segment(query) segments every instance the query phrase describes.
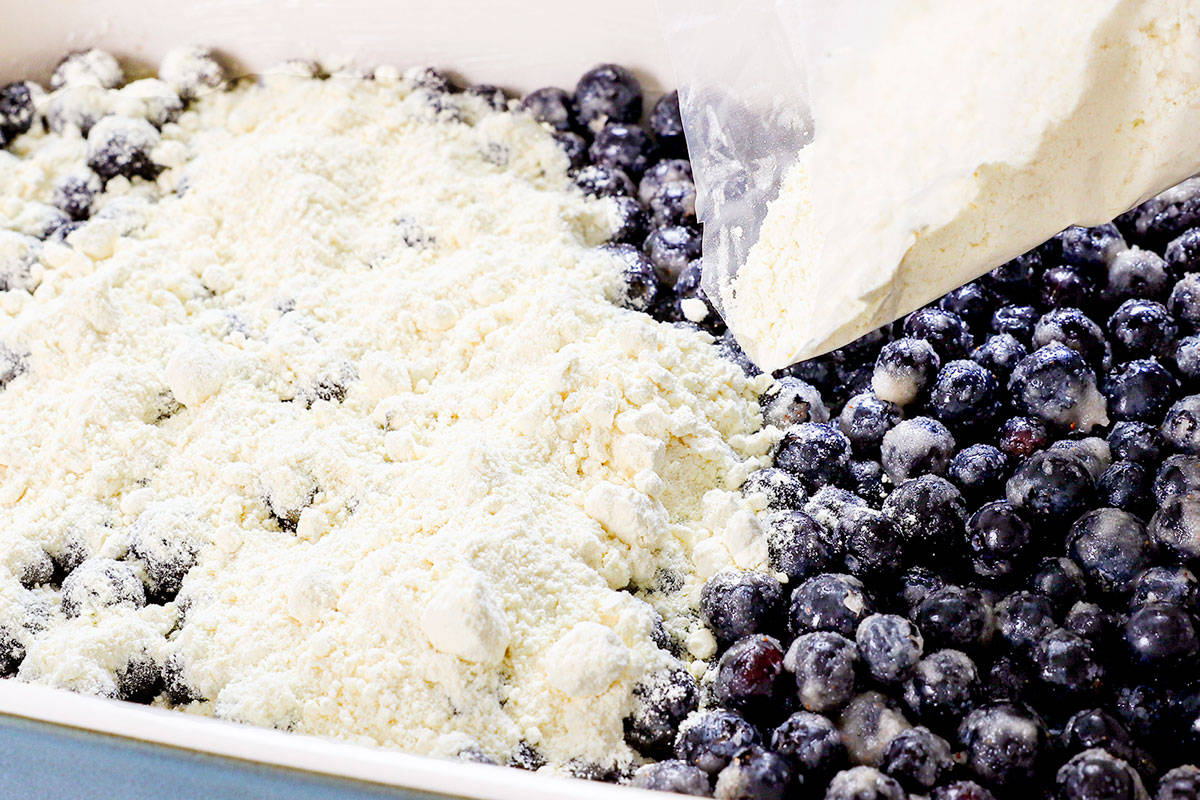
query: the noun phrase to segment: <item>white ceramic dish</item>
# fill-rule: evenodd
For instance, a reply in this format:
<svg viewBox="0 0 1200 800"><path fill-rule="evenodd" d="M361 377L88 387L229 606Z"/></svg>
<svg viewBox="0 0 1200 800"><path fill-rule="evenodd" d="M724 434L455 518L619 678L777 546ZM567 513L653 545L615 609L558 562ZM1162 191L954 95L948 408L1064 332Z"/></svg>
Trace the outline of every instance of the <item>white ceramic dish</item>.
<svg viewBox="0 0 1200 800"><path fill-rule="evenodd" d="M20 78L46 79L57 60L68 51L94 46L106 48L137 69L151 71L166 49L193 42L216 48L244 75L289 58L337 60L367 68L386 62L401 67L422 64L444 67L470 81L494 83L519 92L549 84L570 87L582 72L601 61L620 62L636 70L652 97L674 82L653 3L642 0L608 0L602 5L580 0L401 0L383 4L369 0L203 0L165 3L148 0L0 0L0 82ZM0 721L36 720L50 724L49 742L69 743L70 731L91 731L114 747L85 751L119 753L147 741L190 753L204 753L311 774L327 775L389 787L409 796L432 794L493 800L617 800L645 800L661 796L624 787L542 776L518 770L432 759L235 724L0 680ZM0 797L57 798L55 776L21 772L16 756L20 725L0 726L0 777L15 774L26 791L10 795L13 784L0 785ZM130 774L127 793L111 796L98 786L90 797L202 797L197 788L143 786ZM63 764L67 770L113 770L114 764Z"/></svg>

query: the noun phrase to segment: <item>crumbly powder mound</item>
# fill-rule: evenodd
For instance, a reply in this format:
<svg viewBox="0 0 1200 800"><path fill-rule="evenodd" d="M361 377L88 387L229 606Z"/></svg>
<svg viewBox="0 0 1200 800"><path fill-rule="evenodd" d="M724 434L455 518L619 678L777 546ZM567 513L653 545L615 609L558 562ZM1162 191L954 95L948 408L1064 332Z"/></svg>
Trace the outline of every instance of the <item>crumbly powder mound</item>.
<svg viewBox="0 0 1200 800"><path fill-rule="evenodd" d="M149 606L90 606L68 621L52 588L45 626L19 630L28 651L19 678L111 694L110 674L134 657L164 664L168 695L197 713L423 753L483 752L500 762L532 748L555 767L571 760L612 765L634 759L621 730L638 680L679 662L655 643L662 630L681 643L702 639L695 608L703 576L728 567L763 568L767 554L760 527L737 489L751 470L766 464L778 431L763 427L756 396L766 385L718 357L708 335L618 307L620 265L604 249L611 201L585 199L566 177L567 162L549 133L523 114L493 112L478 98L417 90L391 70L379 70L376 81L307 79L284 73L201 97L152 143L157 179L112 177L83 227L43 246L24 287L0 294L0 343L23 367L0 393L0 523L5 547L42 547L66 570L90 558L127 559L147 575ZM71 125L61 133L33 131L0 156L0 211L12 219L20 203L51 203L56 179L78 168L87 147Z"/></svg>

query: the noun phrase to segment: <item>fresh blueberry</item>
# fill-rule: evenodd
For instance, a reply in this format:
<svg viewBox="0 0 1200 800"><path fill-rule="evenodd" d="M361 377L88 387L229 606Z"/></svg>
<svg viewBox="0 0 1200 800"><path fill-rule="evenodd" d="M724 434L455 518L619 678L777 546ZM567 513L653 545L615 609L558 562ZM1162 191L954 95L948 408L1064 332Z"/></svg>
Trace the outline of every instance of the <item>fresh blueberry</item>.
<svg viewBox="0 0 1200 800"><path fill-rule="evenodd" d="M893 574L904 561L904 541L898 527L889 515L869 507L854 506L847 509L839 525L840 532L845 550L844 561L847 572L864 580L881 579Z"/></svg>
<svg viewBox="0 0 1200 800"><path fill-rule="evenodd" d="M716 574L705 583L700 599L700 619L709 627L720 642L729 643L749 635L772 629L778 617L783 591L778 581L767 573L726 570Z"/></svg>
<svg viewBox="0 0 1200 800"><path fill-rule="evenodd" d="M872 388L877 398L903 406L915 401L932 381L940 368L941 360L931 343L921 338L901 338L886 344L881 348L872 374Z"/></svg>
<svg viewBox="0 0 1200 800"><path fill-rule="evenodd" d="M1167 304L1168 311L1179 323L1194 331L1200 328L1200 273L1187 273L1172 288Z"/></svg>
<svg viewBox="0 0 1200 800"><path fill-rule="evenodd" d="M62 611L69 618L96 612L110 606L121 606L136 609L146 605L145 589L137 569L131 563L96 557L84 561L67 575L62 584Z"/></svg>
<svg viewBox="0 0 1200 800"><path fill-rule="evenodd" d="M995 334L1008 334L1021 343L1026 345L1030 343L1040 315L1033 306L1023 305L1006 305L998 308L994 311L991 319L990 328Z"/></svg>
<svg viewBox="0 0 1200 800"><path fill-rule="evenodd" d="M756 709L774 696L784 667L784 652L778 641L772 637L760 634L752 634L736 641L722 655L717 665L713 689L716 700L723 706L743 710Z"/></svg>
<svg viewBox="0 0 1200 800"><path fill-rule="evenodd" d="M682 155L687 152L683 125L681 117L679 96L677 91L671 91L661 96L652 109L649 115L648 122L650 128L657 138L661 147L666 151Z"/></svg>
<svg viewBox="0 0 1200 800"><path fill-rule="evenodd" d="M698 258L691 261L683 268L675 282L673 290L673 313L677 319L690 321L717 335L723 332L723 322L701 285L703 276L702 259Z"/></svg>
<svg viewBox="0 0 1200 800"><path fill-rule="evenodd" d="M35 96L27 82L14 82L0 87L0 147L6 147L14 138L30 130L35 114Z"/></svg>
<svg viewBox="0 0 1200 800"><path fill-rule="evenodd" d="M1106 288L1102 292L1102 297L1110 303L1117 304L1127 299L1138 297L1154 300L1163 300L1171 286L1171 278L1165 261L1155 252L1134 247L1117 253L1108 264L1108 279Z"/></svg>
<svg viewBox="0 0 1200 800"><path fill-rule="evenodd" d="M894 737L886 748L880 765L883 771L912 791L928 790L949 775L954 766L950 745L945 739L921 725L901 732Z"/></svg>
<svg viewBox="0 0 1200 800"><path fill-rule="evenodd" d="M1138 773L1127 763L1102 749L1090 749L1074 756L1057 771L1055 781L1059 796L1064 800L1144 800L1147 796Z"/></svg>
<svg viewBox="0 0 1200 800"><path fill-rule="evenodd" d="M817 631L799 636L789 648L783 662L787 670L794 674L799 701L805 710L813 712L827 712L844 706L855 694L859 656L856 644L840 634L829 631Z"/></svg>
<svg viewBox="0 0 1200 800"><path fill-rule="evenodd" d="M662 757L671 754L676 733L682 721L698 707L699 691L695 680L686 669L668 669L655 673L633 687L634 709L625 721L626 741L646 756Z"/></svg>
<svg viewBox="0 0 1200 800"><path fill-rule="evenodd" d="M1159 249L1171 239L1200 221L1200 196L1197 192L1200 186L1196 181L1189 179L1167 190L1120 216L1115 221L1127 238L1144 246Z"/></svg>
<svg viewBox="0 0 1200 800"><path fill-rule="evenodd" d="M955 448L955 439L945 425L932 417L919 416L898 423L884 435L881 446L881 462L888 475L894 482L899 483L909 478L925 474L941 475L945 472Z"/></svg>
<svg viewBox="0 0 1200 800"><path fill-rule="evenodd" d="M1062 439L1051 444L1047 451L1058 453L1062 453L1077 459L1085 468L1093 479L1097 479L1111 465L1111 455L1106 441L1102 438L1095 436L1075 439Z"/></svg>
<svg viewBox="0 0 1200 800"><path fill-rule="evenodd" d="M106 180L119 176L130 178L139 177L149 180L154 180L161 168L152 161L151 152L158 145L160 138L158 131L146 120L111 116L98 121L90 130L87 137L87 164L101 179Z"/></svg>
<svg viewBox="0 0 1200 800"><path fill-rule="evenodd" d="M1116 365L1107 376L1103 389L1107 399L1109 411L1113 419L1156 422L1161 419L1172 399L1178 392L1179 385L1173 375L1155 359L1139 359Z"/></svg>
<svg viewBox="0 0 1200 800"><path fill-rule="evenodd" d="M630 196L634 194L634 185L627 175L623 171L601 165L587 165L577 170L574 176L574 181L585 194L592 197Z"/></svg>
<svg viewBox="0 0 1200 800"><path fill-rule="evenodd" d="M790 428L781 440L775 456L775 465L795 475L808 490L836 483L845 473L850 458L850 442L836 427L827 423L807 422Z"/></svg>
<svg viewBox="0 0 1200 800"><path fill-rule="evenodd" d="M830 775L846 762L846 748L840 732L828 717L810 712L800 711L791 715L774 730L771 739L771 746L773 750L787 757L796 765L798 773L805 776L822 777Z"/></svg>
<svg viewBox="0 0 1200 800"><path fill-rule="evenodd" d="M854 635L860 621L874 611L861 581L851 575L828 573L807 579L794 590L791 596L788 611L789 630L796 636L813 631L831 631L847 637Z"/></svg>
<svg viewBox="0 0 1200 800"><path fill-rule="evenodd" d="M1163 459L1154 477L1153 490L1155 498L1160 504L1173 495L1183 495L1200 492L1200 456L1180 454L1175 454Z"/></svg>
<svg viewBox="0 0 1200 800"><path fill-rule="evenodd" d="M582 124L597 132L609 123L636 123L642 117L643 95L640 83L628 69L614 64L602 64L585 73L576 84L573 100L576 118Z"/></svg>
<svg viewBox="0 0 1200 800"><path fill-rule="evenodd" d="M1069 554L1083 570L1092 586L1103 593L1125 593L1130 589L1134 580L1140 572L1150 566L1155 553L1155 548L1142 521L1130 513L1114 508L1101 508L1090 511L1078 518L1072 526L1067 542Z"/></svg>
<svg viewBox="0 0 1200 800"><path fill-rule="evenodd" d="M769 561L772 569L787 575L790 581L801 581L818 574L829 571L840 561L840 550L832 544L823 526L810 516L800 511L790 510L782 510L769 514L765 522Z"/></svg>
<svg viewBox="0 0 1200 800"><path fill-rule="evenodd" d="M1064 557L1051 557L1042 561L1033 575L1029 584L1031 589L1049 598L1059 613L1064 612L1085 596L1087 591L1086 578L1081 568L1071 559Z"/></svg>
<svg viewBox="0 0 1200 800"><path fill-rule="evenodd" d="M568 173L574 173L588 164L587 144L583 137L570 131L555 131L551 134L568 159ZM621 196L621 198L632 202L644 219L645 213L634 199ZM624 219L627 213L623 207L617 211L622 221L621 227L624 227ZM620 229L617 234L613 234L612 241L627 241L619 236ZM645 235L645 223L640 238L631 241L641 242Z"/></svg>
<svg viewBox="0 0 1200 800"><path fill-rule="evenodd" d="M1136 610L1125 623L1123 633L1126 649L1131 662L1135 667L1155 670L1158 677L1165 680L1171 680L1170 672L1182 670L1189 671L1194 669L1200 648L1194 621L1190 615L1181 607L1167 603L1149 603Z"/></svg>
<svg viewBox="0 0 1200 800"><path fill-rule="evenodd" d="M1115 352L1125 358L1140 358L1169 355L1179 327L1164 305L1155 301L1140 299L1130 299L1121 304L1108 320L1107 327Z"/></svg>
<svg viewBox="0 0 1200 800"><path fill-rule="evenodd" d="M961 651L947 649L933 652L918 662L911 677L905 683L903 689L903 700L910 711L922 722L938 729L951 726L974 706L980 686L976 665L972 659Z"/></svg>
<svg viewBox="0 0 1200 800"><path fill-rule="evenodd" d="M952 290L941 297L938 302L938 307L945 311L955 314L965 321L972 328L979 329L990 317L996 303L996 298L984 282L971 282Z"/></svg>
<svg viewBox="0 0 1200 800"><path fill-rule="evenodd" d="M971 359L989 371L1001 381L1006 382L1014 369L1028 354L1027 347L1010 334L1002 333L989 336L984 343L972 351Z"/></svg>
<svg viewBox="0 0 1200 800"><path fill-rule="evenodd" d="M1197 602L1200 597L1200 582L1192 571L1182 566L1157 566L1149 568L1137 576L1133 584L1130 596L1130 608L1135 609L1150 603L1167 603L1194 613L1198 608Z"/></svg>
<svg viewBox="0 0 1200 800"><path fill-rule="evenodd" d="M1171 357L1178 375L1189 387L1193 389L1200 384L1200 334L1180 338L1175 344Z"/></svg>
<svg viewBox="0 0 1200 800"><path fill-rule="evenodd" d="M1000 426L997 432L996 447L1004 454L1015 461L1022 461L1038 450L1044 449L1049 443L1050 437L1045 424L1039 418L1019 416L1007 419Z"/></svg>
<svg viewBox="0 0 1200 800"><path fill-rule="evenodd" d="M1175 238L1166 244L1164 251L1164 257L1170 271L1177 276L1200 271L1200 228L1192 227L1179 233Z"/></svg>
<svg viewBox="0 0 1200 800"><path fill-rule="evenodd" d="M1004 483L1008 476L1008 460L1006 455L996 447L986 444L975 444L961 450L952 458L947 470L947 477L962 490L964 496L977 500L1003 495Z"/></svg>
<svg viewBox="0 0 1200 800"><path fill-rule="evenodd" d="M1077 308L1057 308L1049 311L1040 318L1035 327L1032 339L1032 346L1035 350L1053 342L1059 342L1080 354L1093 370L1099 371L1107 367L1110 356L1110 348L1099 325Z"/></svg>
<svg viewBox="0 0 1200 800"><path fill-rule="evenodd" d="M1107 438L1113 459L1133 461L1141 463L1156 462L1161 456L1163 443L1157 426L1141 422L1117 422L1113 426Z"/></svg>
<svg viewBox="0 0 1200 800"><path fill-rule="evenodd" d="M1059 342L1054 342L1036 350L1020 362L1013 372L1008 385L1014 405L1025 414L1037 417L1050 424L1073 430L1086 431L1095 425L1107 423L1105 400L1096 387L1096 376L1079 354Z"/></svg>
<svg viewBox="0 0 1200 800"><path fill-rule="evenodd" d="M674 282L688 263L701 256L702 241L700 233L690 226L677 225L653 229L644 244L644 249L662 276Z"/></svg>
<svg viewBox="0 0 1200 800"><path fill-rule="evenodd" d="M621 269L622 289L619 303L622 307L642 312L649 310L653 305L661 290L658 274L649 260L641 251L629 244L611 244L605 246L605 250L611 254Z"/></svg>
<svg viewBox="0 0 1200 800"><path fill-rule="evenodd" d="M1152 683L1116 687L1113 698L1113 709L1137 741L1152 741L1165 733L1170 716L1171 692L1167 687Z"/></svg>
<svg viewBox="0 0 1200 800"><path fill-rule="evenodd" d="M1115 508L1135 514L1141 514L1152 506L1151 477L1143 464L1129 461L1115 461L1097 480L1096 488L1097 502L1104 506Z"/></svg>
<svg viewBox="0 0 1200 800"><path fill-rule="evenodd" d="M1023 564L1030 553L1031 531L1030 525L1011 503L1005 500L998 500L982 505L969 519L966 526L966 540L974 573L982 578L989 579L1004 578L1014 575Z"/></svg>
<svg viewBox="0 0 1200 800"><path fill-rule="evenodd" d="M1045 707L1049 708L1066 697L1092 696L1098 693L1103 685L1105 671L1098 661L1091 642L1068 630L1060 628L1041 635L1031 646L1035 675L1039 680L1048 700Z"/></svg>
<svg viewBox="0 0 1200 800"><path fill-rule="evenodd" d="M910 620L894 614L872 614L861 621L854 636L859 654L869 674L874 680L887 685L897 684L908 679L922 656L924 640L920 632Z"/></svg>
<svg viewBox="0 0 1200 800"><path fill-rule="evenodd" d="M1032 288L1036 285L1038 276L1044 267L1040 251L1035 248L990 271L983 279L992 290L1011 300L1027 300L1032 298Z"/></svg>
<svg viewBox="0 0 1200 800"><path fill-rule="evenodd" d="M653 160L655 153L655 145L649 134L637 124L612 123L605 126L597 132L588 152L593 163L619 169L635 180L639 178Z"/></svg>
<svg viewBox="0 0 1200 800"><path fill-rule="evenodd" d="M854 487L854 492L863 498L871 508L881 508L883 504L891 494L893 485L890 479L884 472L881 464L874 460L851 460L848 469L848 479Z"/></svg>
<svg viewBox="0 0 1200 800"><path fill-rule="evenodd" d="M820 523L830 534L829 543L840 554L844 549L844 543L840 528L841 521L845 516L847 508L851 506L870 507L865 499L847 490L834 486L824 486L813 494L805 504L802 510Z"/></svg>
<svg viewBox="0 0 1200 800"><path fill-rule="evenodd" d="M693 182L690 164L684 159L664 159L647 170L639 183L638 196L641 201L650 211L657 226L695 223L695 210L696 190Z"/></svg>
<svg viewBox="0 0 1200 800"><path fill-rule="evenodd" d="M1080 711L1073 715L1065 725L1062 734L1063 744L1067 752L1075 753L1094 748L1101 748L1116 756L1128 759L1133 757L1133 743L1129 733L1118 719L1103 709L1092 708Z"/></svg>
<svg viewBox="0 0 1200 800"><path fill-rule="evenodd" d="M1063 628L1091 642L1095 650L1102 653L1108 650L1113 641L1118 623L1117 617L1096 603L1080 601L1074 604L1063 619Z"/></svg>
<svg viewBox="0 0 1200 800"><path fill-rule="evenodd" d="M1025 654L1005 654L996 658L989 669L981 693L981 698L989 703L1001 701L1016 702L1025 697L1032 681L1032 676Z"/></svg>
<svg viewBox="0 0 1200 800"><path fill-rule="evenodd" d="M1006 499L1025 515L1036 521L1058 521L1074 517L1087 507L1094 493L1094 479L1080 459L1062 451L1045 450L1032 455L1017 468L1006 484Z"/></svg>
<svg viewBox="0 0 1200 800"><path fill-rule="evenodd" d="M1061 259L1065 264L1082 268L1105 268L1114 256L1128 247L1116 226L1110 223L1092 227L1071 226L1054 237L1061 249Z"/></svg>
<svg viewBox="0 0 1200 800"><path fill-rule="evenodd" d="M1001 638L1013 648L1020 650L1028 649L1056 628L1053 606L1045 596L1029 591L1018 591L1003 598L995 607L996 629Z"/></svg>
<svg viewBox="0 0 1200 800"><path fill-rule="evenodd" d="M1200 768L1192 765L1184 765L1170 770L1160 779L1155 800L1200 800Z"/></svg>
<svg viewBox="0 0 1200 800"><path fill-rule="evenodd" d="M953 648L972 652L984 647L990 642L995 629L995 619L991 603L981 591L973 588L950 585L930 593L917 607L914 620L931 646Z"/></svg>
<svg viewBox="0 0 1200 800"><path fill-rule="evenodd" d="M695 796L706 797L711 794L710 778L703 770L675 759L645 764L636 770L630 784L637 788Z"/></svg>
<svg viewBox="0 0 1200 800"><path fill-rule="evenodd" d="M908 796L900 784L893 778L872 767L858 766L837 773L829 783L824 795L824 800L905 800Z"/></svg>
<svg viewBox="0 0 1200 800"><path fill-rule="evenodd" d="M1096 290L1095 280L1080 269L1068 266L1055 266L1044 271L1040 278L1040 298L1043 305L1050 308L1071 307L1082 307L1089 304Z"/></svg>
<svg viewBox="0 0 1200 800"><path fill-rule="evenodd" d="M789 473L776 467L768 467L752 472L742 487L742 494L747 497L760 494L765 497L766 508L776 510L798 509L804 503L805 497L803 488L797 479Z"/></svg>
<svg viewBox="0 0 1200 800"><path fill-rule="evenodd" d="M998 386L995 376L985 368L970 360L955 360L944 363L930 388L927 407L934 416L945 424L965 427L989 422L998 409L997 396Z"/></svg>
<svg viewBox="0 0 1200 800"><path fill-rule="evenodd" d="M998 703L972 710L958 727L958 740L965 750L965 765L985 782L1002 787L1028 785L1035 775L1046 744L1045 726L1037 716L1023 706L1007 703Z"/></svg>
<svg viewBox="0 0 1200 800"><path fill-rule="evenodd" d="M959 490L947 480L934 475L924 475L900 482L884 503L882 509L883 513L894 521L904 540L909 555L927 558L947 555L947 551L962 540L966 514L966 505Z"/></svg>
<svg viewBox="0 0 1200 800"><path fill-rule="evenodd" d="M697 712L689 716L681 725L675 743L675 755L677 759L703 770L711 776L721 771L738 752L759 742L759 733L752 724L735 712L723 709L715 709Z"/></svg>
<svg viewBox="0 0 1200 800"><path fill-rule="evenodd" d="M1171 406L1164 418L1160 430L1164 441L1176 451L1193 455L1200 455L1200 395L1190 395L1179 400Z"/></svg>
<svg viewBox="0 0 1200 800"><path fill-rule="evenodd" d="M904 336L928 341L943 361L966 358L974 345L973 338L965 321L957 315L937 308L924 308L914 312L904 319Z"/></svg>
<svg viewBox="0 0 1200 800"><path fill-rule="evenodd" d="M766 390L760 398L765 423L781 428L785 428L807 422L823 423L829 421L829 413L818 389L798 378L787 376L779 379Z"/></svg>
<svg viewBox="0 0 1200 800"><path fill-rule="evenodd" d="M142 652L131 656L124 665L114 671L117 688L117 695L121 700L142 704L150 704L163 689L163 672L160 664L149 654Z"/></svg>
<svg viewBox="0 0 1200 800"><path fill-rule="evenodd" d="M887 745L896 734L910 726L899 705L893 698L876 691L865 691L851 700L839 716L839 724L851 763L875 764L880 762Z"/></svg>
<svg viewBox="0 0 1200 800"><path fill-rule="evenodd" d="M788 793L792 779L791 767L783 756L755 745L738 752L717 776L714 793L716 800L784 800Z"/></svg>
<svg viewBox="0 0 1200 800"><path fill-rule="evenodd" d="M557 131L565 132L573 130L577 125L570 95L564 90L554 87L544 87L529 93L522 101L522 107L537 121Z"/></svg>
<svg viewBox="0 0 1200 800"><path fill-rule="evenodd" d="M942 576L927 567L915 566L906 571L900 578L899 602L904 610L911 616L919 605L931 593L946 586L947 582Z"/></svg>
<svg viewBox="0 0 1200 800"><path fill-rule="evenodd" d="M611 243L625 244L638 246L645 241L649 228L648 219L642 206L636 199L626 196L617 196L610 199L616 221L615 229L610 239ZM575 134L562 134L573 136Z"/></svg>

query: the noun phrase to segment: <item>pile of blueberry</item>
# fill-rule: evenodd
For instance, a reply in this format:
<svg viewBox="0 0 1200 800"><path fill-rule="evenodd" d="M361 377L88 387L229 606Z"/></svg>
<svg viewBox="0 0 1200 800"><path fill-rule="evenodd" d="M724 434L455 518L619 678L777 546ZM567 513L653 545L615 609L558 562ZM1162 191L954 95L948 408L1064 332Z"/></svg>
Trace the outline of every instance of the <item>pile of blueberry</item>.
<svg viewBox="0 0 1200 800"><path fill-rule="evenodd" d="M1200 290L1200 181L1196 179L1096 228L1075 227L902 319L831 353L778 371L763 404L764 420L786 430L772 466L753 474L743 491L763 503L772 572L725 572L706 583L699 612L720 645L719 658L700 682L682 668L654 676L638 687L626 739L651 762L633 774L635 786L729 799L811 797L829 800L976 800L1022 796L1083 800L1200 799L1200 583L1192 570L1200 560ZM626 264L627 305L669 324L698 325L716 336L719 350L754 375L757 371L729 336L699 288L700 235L675 94L664 96L641 128L641 89L628 71L606 64L584 75L573 94L546 88L525 97L524 106L552 128L571 157L576 181L589 194L617 198L625 220L613 243Z"/></svg>

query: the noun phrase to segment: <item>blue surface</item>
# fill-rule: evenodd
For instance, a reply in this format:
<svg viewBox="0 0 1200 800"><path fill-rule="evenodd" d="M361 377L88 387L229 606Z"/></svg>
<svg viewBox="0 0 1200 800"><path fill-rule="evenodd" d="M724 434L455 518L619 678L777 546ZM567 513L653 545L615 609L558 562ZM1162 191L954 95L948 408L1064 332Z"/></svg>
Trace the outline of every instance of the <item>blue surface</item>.
<svg viewBox="0 0 1200 800"><path fill-rule="evenodd" d="M213 756L13 717L0 715L0 800L254 800L377 800L381 798L405 798L409 800L445 800L443 795L385 787Z"/></svg>

